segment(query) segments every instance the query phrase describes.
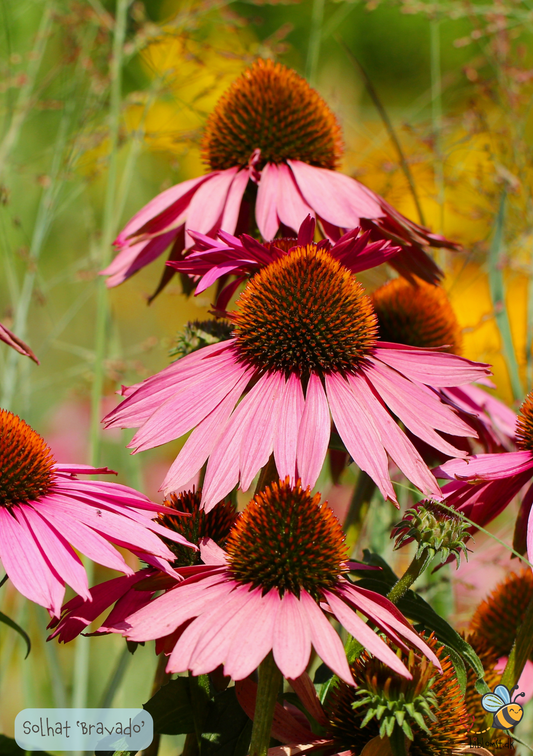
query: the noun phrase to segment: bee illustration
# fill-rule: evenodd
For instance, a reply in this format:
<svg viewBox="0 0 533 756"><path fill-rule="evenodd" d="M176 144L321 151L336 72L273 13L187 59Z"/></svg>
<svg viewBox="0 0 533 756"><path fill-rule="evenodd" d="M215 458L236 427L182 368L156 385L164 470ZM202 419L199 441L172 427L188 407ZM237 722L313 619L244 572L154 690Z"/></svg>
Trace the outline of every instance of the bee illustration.
<svg viewBox="0 0 533 756"><path fill-rule="evenodd" d="M526 693L518 693L512 701L511 699L512 693L518 688L518 684L514 686L510 692L506 686L500 684L496 686L493 692L486 694L482 697L481 704L485 711L494 713L493 722L491 727L504 730L511 729L521 721L524 712L522 706L515 701L519 697L524 697Z"/></svg>

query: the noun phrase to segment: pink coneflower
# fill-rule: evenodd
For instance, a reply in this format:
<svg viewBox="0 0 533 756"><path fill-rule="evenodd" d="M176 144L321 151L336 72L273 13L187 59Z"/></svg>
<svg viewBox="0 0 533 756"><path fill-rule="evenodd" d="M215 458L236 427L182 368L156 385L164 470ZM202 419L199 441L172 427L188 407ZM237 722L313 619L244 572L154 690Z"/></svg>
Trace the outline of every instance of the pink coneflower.
<svg viewBox="0 0 533 756"><path fill-rule="evenodd" d="M296 72L270 60L258 60L238 78L220 100L207 122L202 143L203 154L211 173L186 181L161 193L131 219L115 241L120 253L102 273L109 276L108 286L116 286L159 256L171 245L170 260L179 260L192 242L187 232L191 229L213 236L221 230L231 233L252 232L256 225L264 239L272 240L278 231L296 230L308 214L316 216L325 237L335 242L348 229L361 226L371 231L374 239L389 238L402 245L402 251L391 264L406 275L415 274L429 281L436 282L442 273L425 251L428 246L453 248L457 245L410 221L361 183L336 171L342 155L342 139L339 125L325 102ZM167 270L158 290L169 280L171 272Z"/></svg>
<svg viewBox="0 0 533 756"><path fill-rule="evenodd" d="M231 530L225 551L211 544L212 564L179 570L187 579L125 620L119 627L130 640L143 641L171 636L174 640L167 667L169 673L191 670L194 675L206 674L223 664L225 674L238 681L250 675L271 651L279 669L286 678L298 678L308 666L312 646L333 672L348 683L353 681L341 640L327 619L330 614L371 652L401 675L410 677L409 672L394 652L356 613L361 612L398 645L412 644L440 667L435 656L389 600L375 593L359 588L342 575L348 570L345 537L339 522L327 506L298 484L293 488L287 481L273 484L254 497Z"/></svg>
<svg viewBox="0 0 533 756"><path fill-rule="evenodd" d="M521 406L516 425L516 441L519 451L514 452L474 455L466 459L452 459L434 470L438 477L453 480L443 487L447 504L456 508L477 524L483 526L500 514L533 476L533 392L531 392ZM533 484L524 493L515 529L515 548L522 552L527 550L529 560L533 562Z"/></svg>
<svg viewBox="0 0 533 756"><path fill-rule="evenodd" d="M30 357L38 365L39 361L29 346L20 339L5 326L0 323L0 341L4 342L21 354Z"/></svg>
<svg viewBox="0 0 533 756"><path fill-rule="evenodd" d="M376 337L376 318L369 298L351 273L349 260L315 244L295 247L261 269L247 284L237 303L236 311L227 315L234 327L233 338L196 350L140 384L122 390L126 400L105 418L109 427L140 427L129 446L139 451L158 446L193 430L163 483L163 491L173 491L188 482L208 460L203 490L204 504L208 509L238 485L245 491L273 453L279 477L300 478L304 486L316 484L330 441L331 419L354 462L374 480L386 499L396 500L389 474L387 453L410 480L423 491L440 497L440 489L416 449L393 419L391 412L416 436L452 457L466 455L441 437L437 430L456 436L471 436L475 432L429 388L461 385L488 374L488 366L448 354L380 342Z"/></svg>
<svg viewBox="0 0 533 756"><path fill-rule="evenodd" d="M47 608L51 615L59 616L66 583L84 598L90 600L86 572L73 547L98 563L129 575L134 573L110 542L126 548L161 569L171 571L168 562L173 560L173 555L157 534L163 533L178 543L196 548L179 534L167 531L153 519L162 508L131 488L111 482L78 480L76 474L111 473L107 468L97 468L81 465L62 465L55 462L50 449L39 435L19 417L5 410L0 410L0 557L4 568L17 590L31 600Z"/></svg>

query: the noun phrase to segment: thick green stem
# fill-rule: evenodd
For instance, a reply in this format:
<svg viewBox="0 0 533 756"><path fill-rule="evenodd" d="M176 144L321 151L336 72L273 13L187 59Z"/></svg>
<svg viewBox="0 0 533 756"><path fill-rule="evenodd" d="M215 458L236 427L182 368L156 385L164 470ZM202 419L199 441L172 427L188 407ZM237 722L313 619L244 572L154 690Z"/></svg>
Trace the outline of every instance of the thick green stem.
<svg viewBox="0 0 533 756"><path fill-rule="evenodd" d="M376 485L367 473L361 470L358 476L344 524L344 530L346 534L346 543L351 554L360 537L361 531L367 515L370 503L376 489Z"/></svg>
<svg viewBox="0 0 533 756"><path fill-rule="evenodd" d="M249 756L266 756L269 747L271 731L277 697L279 692L282 679L282 675L277 667L271 651L259 666L259 678Z"/></svg>
<svg viewBox="0 0 533 756"><path fill-rule="evenodd" d="M392 588L387 597L392 603L396 604L404 595L426 568L431 560L431 555L424 551L420 557L415 557L404 574Z"/></svg>
<svg viewBox="0 0 533 756"><path fill-rule="evenodd" d="M158 658L158 662L155 673L150 697L152 697L159 691L161 687L169 681L171 675L166 672L167 657L162 652ZM160 733L154 733L154 737L151 744L146 749L142 751L142 756L157 756L160 744ZM196 744L196 736L193 734L194 740Z"/></svg>

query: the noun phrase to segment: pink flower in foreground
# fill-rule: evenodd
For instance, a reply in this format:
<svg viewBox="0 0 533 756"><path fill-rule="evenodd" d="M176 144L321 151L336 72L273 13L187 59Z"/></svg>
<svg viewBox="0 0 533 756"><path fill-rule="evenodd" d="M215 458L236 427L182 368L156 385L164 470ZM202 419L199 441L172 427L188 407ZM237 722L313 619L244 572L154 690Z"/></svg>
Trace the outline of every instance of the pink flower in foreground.
<svg viewBox="0 0 533 756"><path fill-rule="evenodd" d="M85 569L72 546L96 562L129 575L134 573L110 542L130 550L146 561L168 572L174 556L161 539L160 533L180 544L196 548L180 535L166 530L153 519L164 507L152 503L143 495L128 487L110 482L77 480L76 474L111 473L107 468L98 469L82 465L62 465L56 463L49 448L41 437L22 420L6 410L0 410L0 557L4 568L17 590L31 600L47 608L51 615L59 616L67 582L84 599L91 600Z"/></svg>
<svg viewBox="0 0 533 756"><path fill-rule="evenodd" d="M415 486L428 494L439 497L441 491L416 449L392 417L391 412L416 436L451 456L465 456L436 431L465 437L476 433L443 402L432 388L462 385L487 375L489 367L454 355L383 343L376 339L376 319L370 300L350 271L351 257L335 259L336 251L311 244L296 247L258 271L247 284L230 318L234 329L233 338L192 352L142 383L122 390L126 400L104 419L108 427L141 427L130 444L137 452L154 447L193 431L170 469L162 487L165 492L175 490L189 481L208 460L202 499L208 509L238 485L245 491L272 454L280 477L300 478L304 486L315 485L327 452L331 431L331 419L350 456L376 483L385 498L397 501L389 474L387 453Z"/></svg>
<svg viewBox="0 0 533 756"><path fill-rule="evenodd" d="M443 492L446 496L446 503L462 512L477 524L483 526L499 515L525 485L529 483L533 475L533 391L527 397L521 407L516 426L516 441L519 451L496 454L480 454L462 460L456 459L450 460L434 470L439 478L449 478L452 482L444 486ZM515 528L515 549L523 553L527 549L529 562L533 561L533 484L524 493Z"/></svg>
<svg viewBox="0 0 533 756"><path fill-rule="evenodd" d="M455 244L408 220L379 196L357 181L336 171L342 152L342 138L336 119L320 96L295 72L271 61L259 60L232 84L208 120L203 139L203 154L212 171L206 175L183 182L161 193L132 218L114 242L120 253L102 273L109 276L108 286L117 286L171 247L169 260L179 260L191 243L189 229L213 236L220 230L230 233L251 233L256 225L264 239L272 240L280 228L285 236L296 230L308 214L316 216L324 236L335 242L349 229L360 226L371 232L373 239L391 239L402 246L402 252L390 263L406 276L413 274L436 283L442 272L424 250L429 246L456 248ZM166 270L158 291L169 281L173 271Z"/></svg>
<svg viewBox="0 0 533 756"><path fill-rule="evenodd" d="M27 345L6 327L0 323L0 341L4 342L21 354L30 357L37 365L39 361L28 345Z"/></svg>
<svg viewBox="0 0 533 756"><path fill-rule="evenodd" d="M327 506L299 485L292 489L287 480L267 488L255 496L230 532L225 552L211 541L207 544L212 564L179 569L185 580L116 626L131 640L144 641L172 636L173 644L166 670L170 673L191 670L194 675L207 674L223 664L225 673L237 681L251 675L271 650L278 668L286 678L299 678L309 663L312 646L333 672L348 683L354 684L342 643L327 617L332 616L372 653L401 675L410 679L410 673L391 648L356 613L361 612L395 643L405 648L406 641L419 649L440 668L437 658L392 603L380 595L353 585L343 574L348 570L345 537L339 522Z"/></svg>

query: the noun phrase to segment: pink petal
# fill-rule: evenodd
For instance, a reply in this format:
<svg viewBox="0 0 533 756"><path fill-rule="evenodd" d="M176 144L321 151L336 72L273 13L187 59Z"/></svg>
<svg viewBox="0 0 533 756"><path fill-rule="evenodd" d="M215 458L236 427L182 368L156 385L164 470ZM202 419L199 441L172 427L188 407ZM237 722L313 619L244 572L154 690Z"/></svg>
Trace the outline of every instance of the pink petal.
<svg viewBox="0 0 533 756"><path fill-rule="evenodd" d="M273 640L273 653L276 664L285 677L294 680L303 674L309 662L311 647L311 633L308 625L306 612L301 608L300 601L291 593L286 591L282 597L277 619L274 629Z"/></svg>
<svg viewBox="0 0 533 756"><path fill-rule="evenodd" d="M344 649L339 637L322 611L311 596L305 590L301 590L299 600L302 608L307 615L307 620L311 635L311 641L319 656L335 674L351 686L355 684L347 661Z"/></svg>
<svg viewBox="0 0 533 756"><path fill-rule="evenodd" d="M353 228L359 225L360 218L381 218L384 214L378 202L368 194L364 187L356 181L338 172L309 165L300 161L289 160L288 162L303 197L316 214L331 224L344 228Z"/></svg>
<svg viewBox="0 0 533 756"><path fill-rule="evenodd" d="M287 474L294 485L296 476L296 452L300 425L305 403L300 377L291 373L285 385L285 391L278 421L278 429L274 438L274 457L280 478L284 480Z"/></svg>
<svg viewBox="0 0 533 756"><path fill-rule="evenodd" d="M511 452L475 455L465 460L452 459L448 461L435 470L435 474L439 477L452 478L474 482L484 480L488 481L506 478L533 469L533 454L527 451Z"/></svg>
<svg viewBox="0 0 533 756"><path fill-rule="evenodd" d="M491 374L489 365L482 363L473 362L464 358L448 353L411 348L407 349L395 348L394 345L381 343L374 351L375 355L378 359L397 370L408 378L437 388L441 387L456 386L475 381Z"/></svg>
<svg viewBox="0 0 533 756"><path fill-rule="evenodd" d="M60 615L62 601L64 594L64 584L43 554L20 513L21 521L4 507L0 507L0 556L5 570L16 589L25 596L36 603L47 608L55 617ZM20 508L14 506L13 511Z"/></svg>
<svg viewBox="0 0 533 756"><path fill-rule="evenodd" d="M20 339L13 333L3 325L0 322L0 341L2 341L10 346L22 355L30 357L36 364L40 363L30 348Z"/></svg>
<svg viewBox="0 0 533 756"><path fill-rule="evenodd" d="M257 589L259 594L253 601L249 601L246 607L234 621L236 631L225 658L224 669L226 674L235 680L243 679L250 676L272 649L274 631L276 627L281 603L277 589L273 588L265 595L261 597L261 589Z"/></svg>
<svg viewBox="0 0 533 756"><path fill-rule="evenodd" d="M111 288L120 284L130 277L136 272L158 258L182 232L184 226L180 226L153 238L139 242L126 247L119 253L108 267L101 271L99 275L107 275L106 286Z"/></svg>
<svg viewBox="0 0 533 756"><path fill-rule="evenodd" d="M232 411L250 379L250 372L245 372L239 379L233 388L211 413L200 422L190 435L177 457L169 469L161 488L166 495L187 483L202 466L212 452L225 426Z"/></svg>
<svg viewBox="0 0 533 756"><path fill-rule="evenodd" d="M249 406L247 411L249 415L249 439L241 446L240 461L240 486L243 490L247 490L259 469L267 464L273 448L274 431L277 424L279 412L283 397L284 379L281 373L264 374L256 385L255 399Z"/></svg>
<svg viewBox="0 0 533 756"><path fill-rule="evenodd" d="M351 609L336 595L329 591L324 591L324 595L333 613L338 620L348 631L357 640L371 653L386 664L400 675L412 680L412 676L393 650L383 642L379 636Z"/></svg>
<svg viewBox="0 0 533 756"><path fill-rule="evenodd" d="M278 164L278 188L279 198L276 203L279 220L286 226L297 231L308 216L314 217L314 213L311 207L304 200L294 180L293 175L287 165L283 164Z"/></svg>
<svg viewBox="0 0 533 756"><path fill-rule="evenodd" d="M192 198L187 215L186 230L190 229L202 233L208 234L218 228L231 185L235 175L238 171L238 167L233 167L214 175L200 187Z"/></svg>
<svg viewBox="0 0 533 756"><path fill-rule="evenodd" d="M331 433L331 422L328 403L320 378L314 374L310 374L306 393L305 404L299 430L297 450L297 463L298 471L303 487L314 486L319 475L326 455Z"/></svg>
<svg viewBox="0 0 533 756"><path fill-rule="evenodd" d="M277 211L279 189L278 168L275 164L267 163L261 171L261 178L258 189L257 195L255 212L257 224L262 237L266 240L270 240L274 238L279 226L279 222Z"/></svg>
<svg viewBox="0 0 533 756"><path fill-rule="evenodd" d="M247 186L249 178L249 173L247 169L242 169L235 175L227 196L227 200L225 205L221 222L221 229L230 234L234 233L237 223L243 196Z"/></svg>
<svg viewBox="0 0 533 756"><path fill-rule="evenodd" d="M400 429L378 398L373 393L364 376L360 375L348 376L348 381L355 395L360 399L361 403L372 417L386 451L410 481L416 485L426 495L433 495L440 498L442 494L437 482L417 450L405 434Z"/></svg>
<svg viewBox="0 0 533 756"><path fill-rule="evenodd" d="M396 503L396 498L389 475L387 457L379 436L379 432L372 419L366 412L353 393L345 379L335 374L328 374L326 378L326 389L329 404L335 425L348 451L358 466L372 478L380 490L384 497Z"/></svg>

